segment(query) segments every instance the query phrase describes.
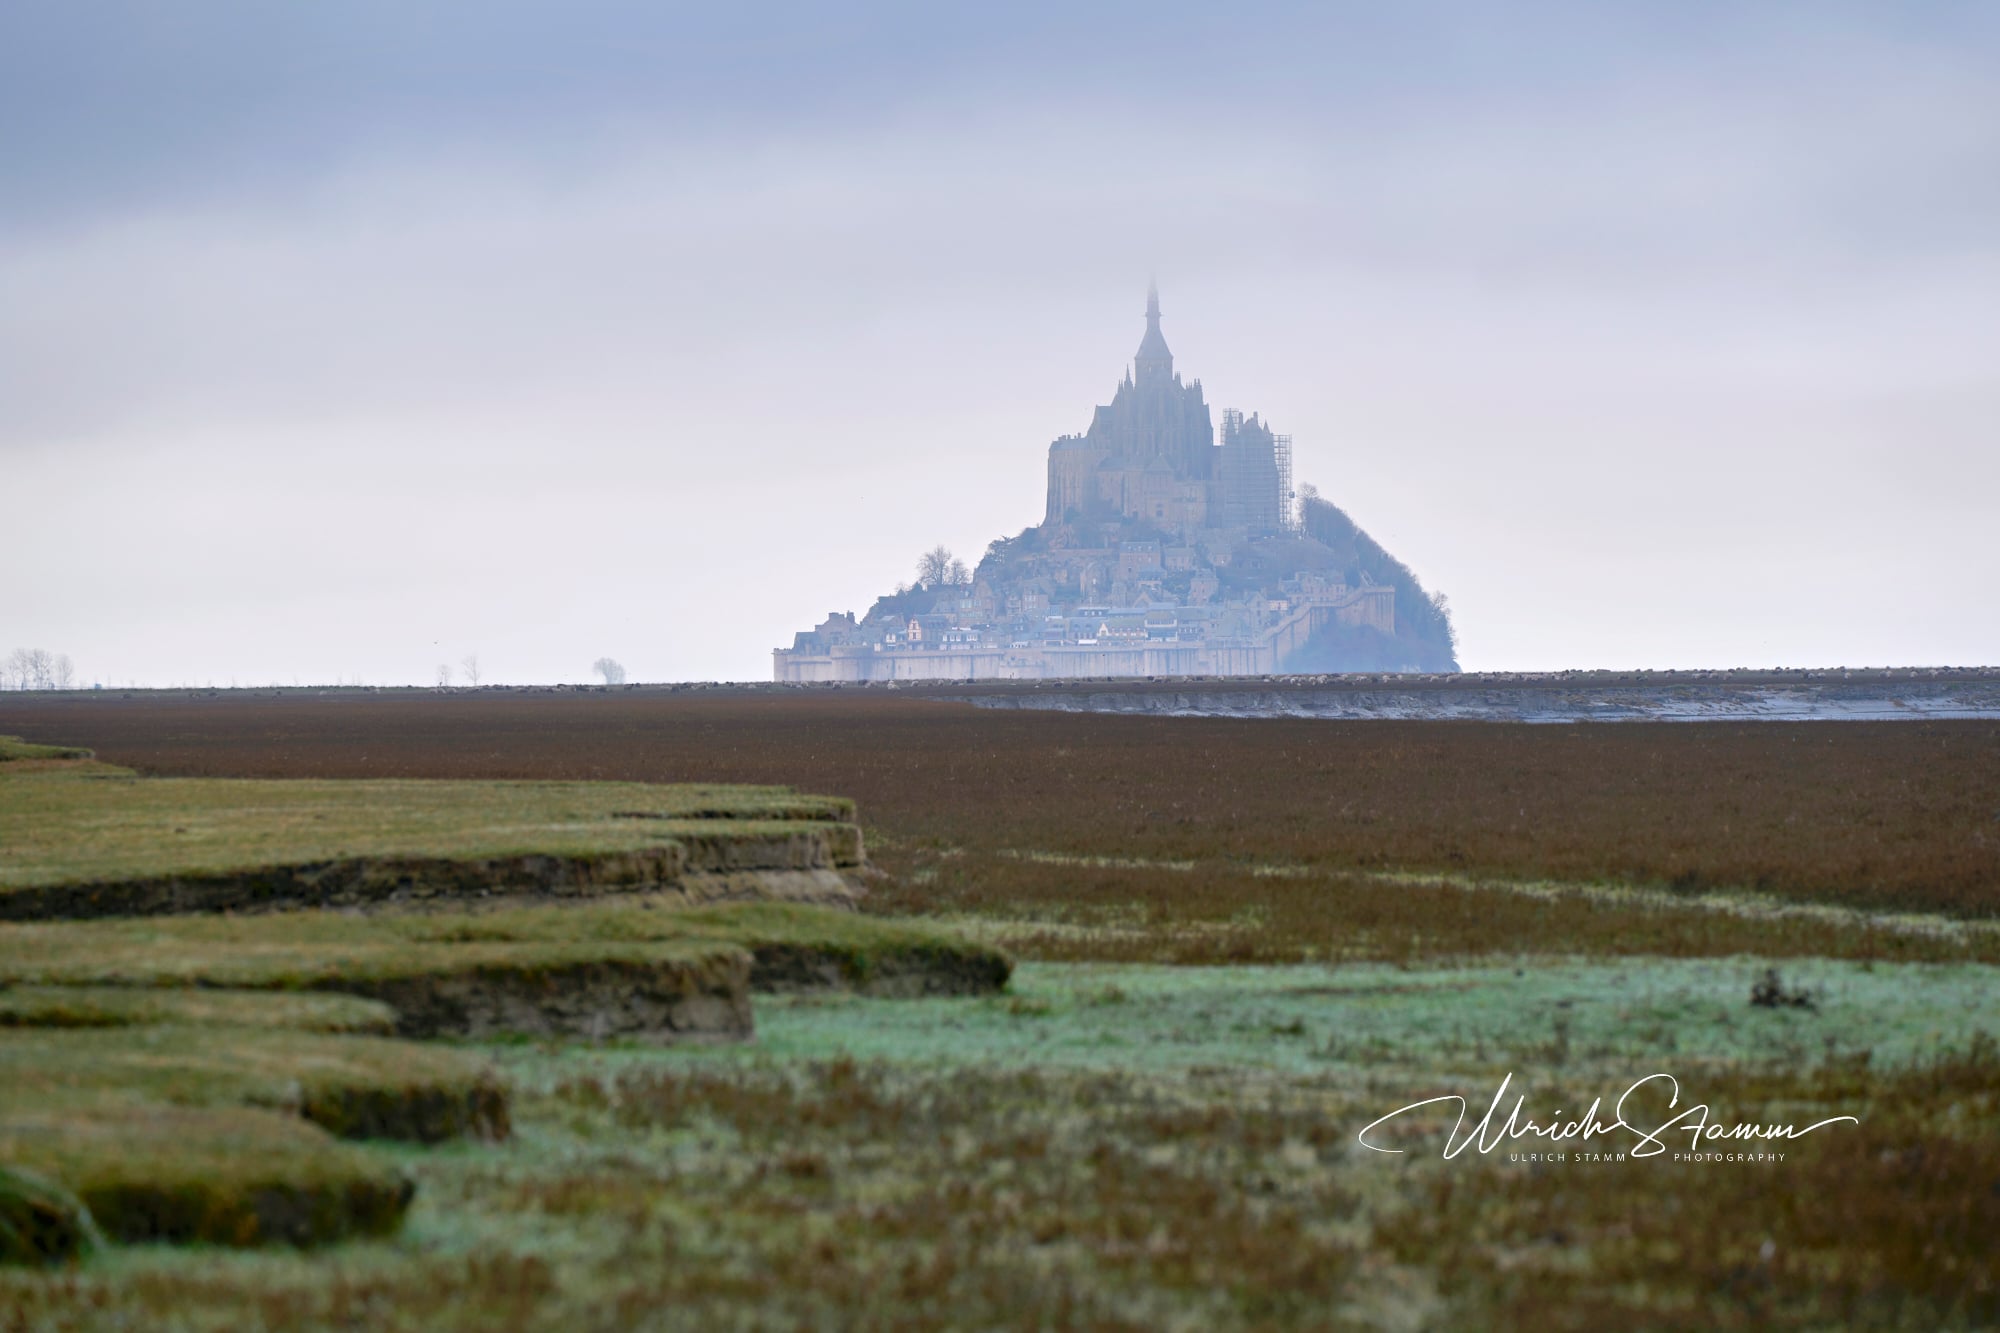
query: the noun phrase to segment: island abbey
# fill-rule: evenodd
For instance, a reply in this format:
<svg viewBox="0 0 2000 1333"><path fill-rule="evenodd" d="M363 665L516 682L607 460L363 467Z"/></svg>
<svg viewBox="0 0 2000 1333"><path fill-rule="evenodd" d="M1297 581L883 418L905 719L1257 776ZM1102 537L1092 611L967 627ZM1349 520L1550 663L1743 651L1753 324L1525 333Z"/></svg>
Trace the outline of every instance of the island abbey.
<svg viewBox="0 0 2000 1333"><path fill-rule="evenodd" d="M1083 433L1056 438L1048 450L1046 507L1041 524L993 543L975 570L932 560L917 584L880 598L864 617L838 612L774 653L775 679L791 682L1272 674L1311 658L1314 644L1363 640L1393 657L1397 632L1398 586L1374 575L1360 549L1388 559L1363 533L1343 550L1306 533L1291 476L1291 441L1253 415L1222 409L1218 429L1199 380L1182 381L1162 330L1158 291L1148 292L1145 331L1130 368Z"/></svg>
<svg viewBox="0 0 2000 1333"><path fill-rule="evenodd" d="M1046 524L1110 515L1150 521L1163 528L1186 534L1209 530L1269 534L1291 526L1290 437L1277 435L1253 417L1225 409L1219 440L1199 379L1183 385L1161 329L1157 287L1148 291L1145 333L1132 366L1108 405L1099 406L1086 433L1061 437L1049 447Z"/></svg>

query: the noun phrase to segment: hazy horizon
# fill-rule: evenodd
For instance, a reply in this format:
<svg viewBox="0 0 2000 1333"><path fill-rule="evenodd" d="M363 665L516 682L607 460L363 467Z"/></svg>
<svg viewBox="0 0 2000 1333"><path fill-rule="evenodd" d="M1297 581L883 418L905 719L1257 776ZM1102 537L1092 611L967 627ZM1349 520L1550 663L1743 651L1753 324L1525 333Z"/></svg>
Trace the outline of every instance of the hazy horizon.
<svg viewBox="0 0 2000 1333"><path fill-rule="evenodd" d="M22 4L0 13L0 451L13 539L0 574L0 646L68 653L86 684L425 683L473 653L488 683L580 681L608 654L637 681L769 678L771 651L833 610L863 611L940 541L967 559L1041 518L1046 446L1107 400L1138 342L1147 279L1156 277L1177 369L1295 438L1296 470L1451 602L1467 670L2000 663L2000 551L1992 537L2000 463L2000 11L1942 4L1382 6L767 7L696 11L629 3L302 7Z"/></svg>

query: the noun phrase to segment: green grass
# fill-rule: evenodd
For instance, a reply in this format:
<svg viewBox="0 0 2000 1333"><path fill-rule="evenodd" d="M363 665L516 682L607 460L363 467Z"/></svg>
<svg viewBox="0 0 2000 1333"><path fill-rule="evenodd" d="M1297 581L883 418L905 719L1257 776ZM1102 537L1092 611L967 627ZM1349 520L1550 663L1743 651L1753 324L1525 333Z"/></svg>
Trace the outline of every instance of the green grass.
<svg viewBox="0 0 2000 1333"><path fill-rule="evenodd" d="M1264 1078L1489 1078L1518 1066L1621 1073L1638 1057L1678 1065L1735 1065L1777 1060L1802 1067L1866 1052L1885 1065L1905 1066L1942 1044L1962 1044L2000 1024L1992 1015L2000 968L1978 964L1924 965L1795 960L1780 969L1786 985L1815 995L1816 1009L1759 1009L1748 1002L1765 960L1749 959L1537 960L1409 969L1380 965L1185 968L1151 965L1019 964L1004 996L937 999L920 1006L885 1005L849 996L804 996L761 1000L756 1045L689 1053L689 1059L718 1064L848 1058L923 1066L1119 1072L1178 1079L1208 1068ZM514 1078L536 1078L565 1056L502 1056ZM652 1059L642 1052L578 1052L578 1062Z"/></svg>
<svg viewBox="0 0 2000 1333"><path fill-rule="evenodd" d="M0 1028L79 1028L122 1027L165 1023L288 1028L314 1032L389 1035L395 1030L396 1014L386 1004L353 996L315 993L77 986L23 986L0 990Z"/></svg>
<svg viewBox="0 0 2000 1333"><path fill-rule="evenodd" d="M0 763L24 760L90 760L94 753L86 748L31 743L12 736L0 736Z"/></svg>
<svg viewBox="0 0 2000 1333"><path fill-rule="evenodd" d="M723 966L742 955L728 943L693 931L669 932L657 939L537 939L486 926L483 918L451 913L401 917L364 917L310 910L269 916L156 918L0 926L0 979L27 985L212 987L288 990L322 989L352 991L380 982L505 971L536 975L595 960L698 969L712 963Z"/></svg>
<svg viewBox="0 0 2000 1333"><path fill-rule="evenodd" d="M508 1127L505 1095L486 1060L459 1050L377 1038L220 1026L162 1025L125 1028L8 1031L0 1034L0 1121L71 1111L81 1115L137 1107L263 1107L302 1117L339 1136L435 1142L457 1137L505 1138Z"/></svg>
<svg viewBox="0 0 2000 1333"><path fill-rule="evenodd" d="M48 1265L76 1261L95 1249L100 1240L87 1209L76 1196L56 1183L36 1174L0 1166L0 1264Z"/></svg>
<svg viewBox="0 0 2000 1333"><path fill-rule="evenodd" d="M0 983L49 986L197 986L289 990L363 990L379 982L500 971L539 975L597 962L680 967L697 977L745 958L766 960L775 985L784 983L786 960L809 960L825 965L808 977L826 988L861 987L911 976L917 989L931 976L939 988L998 989L1009 969L1005 955L933 925L886 920L825 908L784 904L740 904L676 910L637 896L582 904L497 910L363 915L313 911L246 916L201 916L0 925Z"/></svg>
<svg viewBox="0 0 2000 1333"><path fill-rule="evenodd" d="M112 1238L245 1245L274 1239L304 1245L387 1233L410 1201L410 1184L384 1161L323 1140L325 1136L434 1143L455 1137L504 1138L509 1126L506 1096L483 1060L455 1049L308 1030L407 1023L406 1003L449 1003L451 985L513 983L507 1001L574 1010L579 976L628 1003L643 969L681 989L718 981L743 994L759 956L774 985L873 988L893 993L952 986L969 977L990 988L1005 982L1006 958L938 931L821 909L770 904L681 910L624 900L583 906L365 916L318 912L0 926L6 979L32 983L0 991L0 1160L72 1189ZM317 985L393 996L398 1007L303 991ZM31 1208L19 1225L49 1220Z"/></svg>
<svg viewBox="0 0 2000 1333"><path fill-rule="evenodd" d="M938 929L789 904L690 907L673 893L640 893L586 904L358 915L320 910L0 924L0 1163L0 1245L11 1260L75 1258L90 1215L114 1240L309 1245L391 1233L414 1196L411 1179L388 1159L335 1138L424 1143L508 1135L508 1098L484 1061L459 1051L353 1033L748 1035L748 989L896 994L999 989L1009 973L1006 956ZM106 916L286 902L290 891L319 892L328 870L348 897L402 899L416 880L477 891L669 888L681 873L861 865L851 804L766 788L519 783L153 781L53 748L9 745L0 787L0 890L27 912ZM67 1217L63 1189L89 1210Z"/></svg>
<svg viewBox="0 0 2000 1333"><path fill-rule="evenodd" d="M324 1256L109 1250L62 1279L0 1274L0 1301L37 1329L166 1324L186 1328L774 1327L1407 1328L1944 1328L1992 1324L2000 1147L2000 1059L1976 1041L1992 969L1797 965L1786 981L1821 993L1819 1010L1769 1012L1748 1005L1752 962L1618 962L1425 970L1025 965L1006 998L926 1003L802 995L766 1003L756 1048L505 1045L492 1050L516 1089L516 1135L505 1147L381 1148L421 1186L401 1231ZM1390 1108L1512 1068L1534 1097L1609 1092L1657 1065L1732 1117L1851 1111L1863 1123L1805 1139L1786 1163L1754 1169L1628 1162L1597 1172L1425 1155L1391 1159L1357 1148L1354 1133ZM1840 1026L1876 1054L1824 1044L1819 1026ZM1567 1043L1551 1030L1560 1013L1577 1014Z"/></svg>
<svg viewBox="0 0 2000 1333"><path fill-rule="evenodd" d="M116 1240L256 1244L274 1240L304 1245L385 1233L400 1221L414 1186L392 1161L334 1139L397 1140L429 1144L457 1138L502 1139L509 1133L507 1095L487 1060L474 1053L372 1038L210 1023L201 1026L143 1021L134 1026L0 1031L0 1216L0 1258L30 1261L75 1258L91 1221ZM57 1194L9 1188L11 1169L54 1184ZM184 1006L181 1016L229 1014L243 1005ZM87 1210L66 1230L63 1195L73 1195ZM142 1005L138 1018L157 1021L159 1009Z"/></svg>
<svg viewBox="0 0 2000 1333"><path fill-rule="evenodd" d="M85 1113L70 1109L0 1117L0 1160L59 1182L79 1198L108 1238L126 1242L160 1241L250 1245L275 1241L304 1246L391 1232L400 1221L415 1191L412 1181L393 1163L296 1117L249 1109L154 1106L107 1106Z"/></svg>
<svg viewBox="0 0 2000 1333"><path fill-rule="evenodd" d="M387 893L401 880L441 877L451 883L450 862L466 866L467 885L534 887L539 858L577 860L577 869L553 871L560 880L669 878L687 869L800 868L859 864L861 852L851 801L801 795L780 788L600 783L147 779L94 762L0 768L0 890L210 879L281 868L386 863ZM677 863L645 861L642 854L678 846L686 851ZM269 895L283 897L284 880Z"/></svg>

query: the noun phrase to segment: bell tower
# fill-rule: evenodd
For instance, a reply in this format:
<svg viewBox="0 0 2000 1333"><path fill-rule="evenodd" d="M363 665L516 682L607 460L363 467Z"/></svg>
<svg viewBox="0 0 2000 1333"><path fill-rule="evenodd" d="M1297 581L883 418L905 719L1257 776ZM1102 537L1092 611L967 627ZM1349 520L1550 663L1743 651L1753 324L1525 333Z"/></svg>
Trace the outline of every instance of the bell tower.
<svg viewBox="0 0 2000 1333"><path fill-rule="evenodd" d="M1172 355L1164 339L1160 326L1161 317L1156 283L1150 283L1146 311L1147 328L1135 357L1136 385L1142 389L1157 385L1163 386L1173 383Z"/></svg>

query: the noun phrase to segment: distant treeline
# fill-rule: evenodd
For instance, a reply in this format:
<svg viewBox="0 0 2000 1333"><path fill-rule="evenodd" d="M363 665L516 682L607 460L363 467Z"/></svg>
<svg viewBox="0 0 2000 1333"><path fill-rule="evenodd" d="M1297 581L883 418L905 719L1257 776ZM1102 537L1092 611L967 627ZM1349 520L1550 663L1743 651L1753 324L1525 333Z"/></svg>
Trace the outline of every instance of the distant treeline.
<svg viewBox="0 0 2000 1333"><path fill-rule="evenodd" d="M37 648L15 650L4 659L0 659L0 690L68 690L76 687L77 675L73 662L67 655Z"/></svg>

